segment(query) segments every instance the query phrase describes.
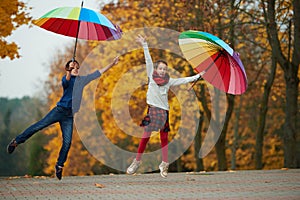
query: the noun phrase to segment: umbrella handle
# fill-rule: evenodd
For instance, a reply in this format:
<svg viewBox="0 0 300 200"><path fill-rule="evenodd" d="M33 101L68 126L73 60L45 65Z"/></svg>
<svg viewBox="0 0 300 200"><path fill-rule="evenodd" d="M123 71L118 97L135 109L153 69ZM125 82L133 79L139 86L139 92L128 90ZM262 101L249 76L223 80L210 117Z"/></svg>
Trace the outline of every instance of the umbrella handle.
<svg viewBox="0 0 300 200"><path fill-rule="evenodd" d="M77 45L78 37L80 26L81 21L79 19L78 24L76 36L75 45L74 49L73 56L72 60L75 60L76 55L76 51ZM82 1L81 6L81 10L83 6L83 4L85 2Z"/></svg>
<svg viewBox="0 0 300 200"><path fill-rule="evenodd" d="M196 83L197 82L201 79L202 79L202 76L200 74L199 78L194 81L188 89L189 92Z"/></svg>

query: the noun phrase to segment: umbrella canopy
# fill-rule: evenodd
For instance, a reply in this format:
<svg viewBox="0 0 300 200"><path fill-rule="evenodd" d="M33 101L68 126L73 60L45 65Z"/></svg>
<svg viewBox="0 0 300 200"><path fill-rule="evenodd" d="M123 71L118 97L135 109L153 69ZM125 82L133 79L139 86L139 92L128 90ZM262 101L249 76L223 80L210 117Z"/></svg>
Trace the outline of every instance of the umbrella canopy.
<svg viewBox="0 0 300 200"><path fill-rule="evenodd" d="M185 57L198 73L200 73L204 79L220 90L230 94L241 94L245 92L247 88L247 79L244 67L239 57L239 54L232 49L229 45L219 38L209 33L198 31L187 31L181 33L179 37L179 44L182 51Z"/></svg>
<svg viewBox="0 0 300 200"><path fill-rule="evenodd" d="M38 19L33 21L34 24L42 28L55 33L76 38L74 56L75 57L76 48L77 42L77 38L81 39L90 40L100 41L107 40L115 40L121 38L121 29L117 26L116 26L102 14L95 11L83 7L83 1L81 7L62 7L52 10L44 15Z"/></svg>

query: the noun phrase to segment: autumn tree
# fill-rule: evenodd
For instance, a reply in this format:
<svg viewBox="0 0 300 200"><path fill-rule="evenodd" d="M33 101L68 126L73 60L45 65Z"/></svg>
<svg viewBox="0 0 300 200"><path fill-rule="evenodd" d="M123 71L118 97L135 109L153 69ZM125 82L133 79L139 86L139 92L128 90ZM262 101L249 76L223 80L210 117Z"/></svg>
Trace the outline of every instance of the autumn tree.
<svg viewBox="0 0 300 200"><path fill-rule="evenodd" d="M237 43L232 39L237 37L241 38L242 32L238 32L228 37L230 29L227 27L231 27L231 33L234 28L234 24L230 26L233 21L229 19L238 19L236 11L240 5L240 2L235 3L232 1L210 1L205 3L202 1L150 1L119 1L116 5L111 4L104 7L104 12L116 21L120 22L125 31L131 27L133 28L157 26L158 25L180 31L190 29L200 29L218 35L222 38L225 38L234 44ZM218 147L219 169L227 169L227 164L225 152L226 144L226 128L225 128L218 143ZM229 95L229 104L228 117L225 126L229 121L230 117L230 113L233 107L233 101L230 101L233 97ZM238 51L246 45L237 45L235 49ZM209 113L207 115L210 121L211 119L211 114ZM190 67L186 72L191 73L192 71ZM238 28L242 27L242 22L236 27ZM217 15L217 17L211 18L212 15ZM231 8L230 6L229 2L233 2ZM210 113L210 108L208 107L206 109ZM246 50L242 50L241 53L241 54ZM125 10L124 14L120 14ZM216 103L218 101L215 97ZM169 11L164 13L165 10Z"/></svg>
<svg viewBox="0 0 300 200"><path fill-rule="evenodd" d="M299 102L298 96L299 92L299 76L300 54L300 11L300 2L296 0L278 3L274 0L267 1L261 0L265 21L267 25L266 28L270 45L272 50L272 54L276 59L277 62L284 72L284 76L286 85L286 103L285 108L284 141L284 166L286 167L295 168L300 166L299 156L296 156L299 154L300 138L298 118L299 118L298 102ZM283 30L286 34L282 35Z"/></svg>
<svg viewBox="0 0 300 200"><path fill-rule="evenodd" d="M22 25L27 24L30 22L31 18L27 12L29 8L27 7L26 3L16 0L2 0L0 6L0 20L1 24L0 31L0 55L2 59L8 57L12 60L16 58L19 58L20 56L18 52L18 48L19 48L15 42L10 42L12 43L7 42L5 38L11 35L13 31Z"/></svg>
<svg viewBox="0 0 300 200"><path fill-rule="evenodd" d="M297 136L297 123L297 112L298 90L299 78L297 77L299 72L299 59L295 59L295 55L298 53L295 46L300 37L296 27L299 26L293 18L296 18L294 5L299 7L295 1L286 1L282 2L278 1L261 1L257 10L253 5L258 1L247 1L249 6L245 3L243 7L243 11L247 17L249 22L256 37L250 39L255 44L257 49L261 49L261 53L256 55L263 55L259 58L261 67L258 71L256 81L264 76L261 88L263 96L261 100L256 136L255 161L257 169L262 169L264 165L263 157L264 159L263 150L266 148L264 142L266 134L266 124L269 119L267 112L270 108L269 100L270 96L274 99L278 96L282 95L286 96L285 117L286 119L284 129L281 122L277 123L282 131L284 140L285 152L285 166L296 166L297 145L298 141ZM284 87L281 83L276 83L276 79L284 74L286 90L279 90L276 88L279 84ZM276 84L273 91L270 90L274 82ZM276 67L280 64L283 73ZM290 34L294 31L294 36ZM259 83L252 82L256 85Z"/></svg>
<svg viewBox="0 0 300 200"><path fill-rule="evenodd" d="M81 110L95 109L97 120L93 123L94 113L85 115L76 120L76 126L81 125L86 127L75 134L68 162L73 164L65 163L71 167L63 173L67 175L104 173L114 170L107 167L112 162L120 162L124 171L129 164L125 157L113 151L110 147L99 152L99 146L106 146L105 142L110 143L125 151L136 152L140 139L137 134L142 134L141 129L137 128L147 108L145 100L147 85L147 79L144 69L137 66L144 66L144 56L140 46L136 42L134 33L144 34L149 41L151 54L154 61L160 58L167 60L171 69L175 69L182 77L191 75L195 73L190 65L181 57L171 52L181 52L176 42L178 37L174 37L172 31L164 34L152 31L151 27L180 31L191 29L206 31L219 36L227 42L231 42L235 50L240 53L248 76L249 87L246 93L239 97L228 96L226 126L223 131L218 146L200 162L198 155L201 139L205 138L207 129L211 123L216 123L212 119L211 114L220 115L216 112L211 113L212 106L216 106L219 100L207 91L213 87L201 80L194 86L198 99L189 99L190 95L186 95L182 100L190 106L181 108L178 98L174 93L170 92L170 120L171 124L170 141L182 140L184 145L192 134L187 126L200 127L196 135L197 143L186 150L180 158L169 167L172 171L189 170L226 170L230 163L227 158L231 155L236 158L235 167L239 169L254 169L255 135L258 119L259 108L255 100L262 97L264 89L264 84L270 73L270 52L263 48L267 43L264 30L251 20L252 11L248 13L243 8L249 8L249 4L245 4L241 1L162 1L158 0L152 1L119 1L104 5L101 12L115 23L120 25L124 33L122 39L118 41L96 42L89 42L80 47L79 61L91 66L91 70L98 69L99 60L104 67L116 55L120 55L120 63L108 71L97 81L92 86L85 89L83 100L95 98L94 102L84 104ZM267 114L265 140L270 141L263 147L266 153L263 157L265 168L280 167L282 158L280 138L282 121L282 100L285 93L281 89L283 85L280 78L281 72L277 71L272 90L270 94L271 98L268 104L269 111ZM63 66L66 58L71 57L71 49L66 49L64 53L60 53L52 64L47 90L49 94L49 107L54 107L62 91L59 85L64 72L59 66ZM45 171L52 174L58 151L60 137L54 137L46 147L52 153L48 159L49 166ZM155 133L151 139L146 151L150 152L159 148L159 139ZM130 120L118 120L115 115L124 116L124 106L129 109ZM58 126L54 126L47 129L49 135L56 136L60 131ZM180 112L183 109L190 113L190 120L182 121ZM183 96L186 86L182 86L177 93ZM193 102L197 102L200 113L195 111ZM180 150L180 146L176 146L170 153ZM100 139L99 125L104 136ZM172 45L173 49L165 49L162 47ZM128 90L134 88L138 82L140 86L132 91ZM199 119L199 124L195 124L195 119ZM231 153L230 148L236 148ZM96 84L96 90L92 89ZM87 140L89 145L85 146Z"/></svg>
<svg viewBox="0 0 300 200"><path fill-rule="evenodd" d="M260 91L262 95L259 106L256 135L255 142L255 169L262 169L264 165L263 159L263 155L265 135L265 128L267 121L267 111L270 109L268 104L271 93L271 89L276 76L276 57L272 56L270 47L268 43L267 37L267 33L265 30L266 25L263 19L261 9L251 6L255 4L255 1L249 1L244 3L241 11L244 15L245 19L248 23L247 27L251 29L253 35L257 36L253 38L248 37L248 41L249 41L255 44L257 49L261 52L259 53L260 57L259 59L261 64L259 69L257 72L257 77L263 77L264 82L263 80L262 84L255 84L260 86Z"/></svg>
<svg viewBox="0 0 300 200"><path fill-rule="evenodd" d="M230 14L225 17L226 9L229 13L229 7L223 6L225 2L217 2L219 6L213 8L213 2L205 3L202 1L159 1L155 2L151 1L127 1L123 4L120 0L117 5L106 6L104 10L109 14L117 21L127 19L129 21L124 21L122 27L127 28L127 24L134 28L142 26L147 27L156 26L158 25L180 31L188 29L198 29L215 33L219 35L224 32L226 32L226 22L228 25L230 17L234 19ZM216 147L218 151L219 165L219 170L227 170L227 163L225 153L225 141L227 128L225 128ZM130 9L131 13L125 12L124 15L114 15L114 13L121 13L122 9ZM213 13L219 13L219 16L215 20L208 17ZM232 101L228 101L229 105L228 116L233 106ZM193 72L191 67L185 72L192 74ZM229 122L230 117L227 117L225 125ZM139 17L140 13L143 13L143 18ZM137 25L134 19L139 19ZM215 102L219 101L216 97ZM233 98L229 96L229 100ZM167 10L169 12L162 12ZM209 111L209 108L205 109ZM211 116L212 115L208 114L206 115ZM209 120L212 120L210 116ZM198 140L200 136L197 136ZM198 141L194 142L198 144ZM199 147L195 148L199 150ZM219 25L215 24L219 23Z"/></svg>
<svg viewBox="0 0 300 200"><path fill-rule="evenodd" d="M147 32L152 27L163 27L177 30L184 25L182 21L182 15L180 14L185 6L184 2L152 1L119 1L116 5L112 4L106 5L103 10L103 13L112 18L117 23L119 22L124 32L136 29L143 27L145 31L145 34L150 40L156 37L168 40L173 39L169 42L177 42L178 36L174 38L167 35L155 35L155 33ZM159 43L151 47L151 54L154 61L160 58L166 59L171 67L169 68L174 68L182 74L181 76L188 76L194 74L187 62L183 62L182 60L175 57L168 52L155 50L156 46L158 50L163 45ZM179 112L170 111L170 121L174 131L170 133L171 138L177 136L173 136L178 128L180 116L180 111L176 107L175 98L171 98L170 103L174 100L174 104L171 104L171 108ZM129 69L136 65L139 65L144 62L143 53L139 51L133 55L125 55L123 59L130 58L130 63L125 67ZM138 123L146 107L145 102L145 94L146 88L142 88L143 92L138 92L139 96L134 99L138 102L132 102L133 104L129 106L134 108L134 104L142 105L142 111L139 111L139 120L135 123ZM133 138L133 144L138 145L139 139L137 138ZM179 169L180 162L180 158L177 162L177 169ZM152 139L155 141L159 143L159 140ZM177 45L176 50L180 52ZM151 142L150 144L148 149L151 149ZM146 80L145 76L141 77ZM194 16L190 15L190 19ZM136 39L133 36L132 40ZM181 9L181 11L177 10ZM124 69L125 65L123 65Z"/></svg>

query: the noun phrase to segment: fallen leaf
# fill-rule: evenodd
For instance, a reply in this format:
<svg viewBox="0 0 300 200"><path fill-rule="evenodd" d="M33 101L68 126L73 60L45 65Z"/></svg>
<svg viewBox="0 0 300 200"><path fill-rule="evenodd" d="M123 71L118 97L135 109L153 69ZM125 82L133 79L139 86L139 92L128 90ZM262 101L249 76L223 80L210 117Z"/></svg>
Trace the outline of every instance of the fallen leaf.
<svg viewBox="0 0 300 200"><path fill-rule="evenodd" d="M49 177L45 176L34 176L34 178L39 179L47 179Z"/></svg>
<svg viewBox="0 0 300 200"><path fill-rule="evenodd" d="M19 176L13 176L6 178L6 180L18 179L22 177Z"/></svg>
<svg viewBox="0 0 300 200"><path fill-rule="evenodd" d="M95 186L99 188L104 188L105 186L104 185L99 183L95 183Z"/></svg>
<svg viewBox="0 0 300 200"><path fill-rule="evenodd" d="M32 176L27 174L26 175L25 173L24 178L32 178Z"/></svg>
<svg viewBox="0 0 300 200"><path fill-rule="evenodd" d="M190 181L194 181L196 180L192 178L188 178L185 180Z"/></svg>

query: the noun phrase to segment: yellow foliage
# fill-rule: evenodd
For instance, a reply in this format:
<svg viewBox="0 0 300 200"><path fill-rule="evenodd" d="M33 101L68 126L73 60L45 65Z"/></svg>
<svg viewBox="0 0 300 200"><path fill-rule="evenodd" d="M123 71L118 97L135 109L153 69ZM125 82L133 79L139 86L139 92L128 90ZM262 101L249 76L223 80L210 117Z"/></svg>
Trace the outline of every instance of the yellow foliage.
<svg viewBox="0 0 300 200"><path fill-rule="evenodd" d="M110 142L127 151L136 152L143 130L139 125L147 110L146 99L147 81L143 51L139 49L135 49L128 52L122 50L119 43L111 41L100 43L92 41L80 46L82 54L77 56L91 65L93 70L103 67L111 62L114 56L120 55L119 64L103 74L100 79L85 88L83 100L93 97L94 103L85 105L80 109L95 109L97 117L98 124L90 124L95 116L85 115L80 120L82 124L89 124L79 136L90 137L99 125ZM163 27L179 31L194 29L216 33L217 17L211 18L212 14L219 13L214 6L194 1L162 1L158 0L146 1L121 0L117 3L105 5L101 12L115 23L120 25L124 33L137 28L145 28L143 33L151 39L152 35L147 31L147 27ZM267 49L263 51L259 48L251 48L251 42L238 42L235 48L240 54L246 69L250 86L242 98L235 98L236 106L241 103L238 134L238 145L236 153L237 169L254 169L255 135L257 123L258 104L262 94L264 84L268 74L270 53L264 29L250 25L240 27L241 29L236 35L236 40L241 41L247 37L253 42L259 43ZM187 93L188 84L177 88L175 96L173 89L169 92L170 116L171 131L169 135L169 141L180 139L186 143L185 135L177 132L180 128L185 129L186 134L191 134L187 127L196 127L194 118L199 119L199 114L195 110L199 109L203 111L203 104L197 99L191 99L192 95ZM268 120L266 124L266 139L270 144L264 148L267 168L278 167L282 160L282 146L279 136L272 139L272 133L279 130L283 122L283 112L281 104L284 98L282 71L278 68L278 73L270 99L270 108L268 112ZM76 175L93 174L95 165L104 166L103 162L99 164L85 149L74 130L74 138L66 165L65 175ZM53 107L59 99L62 93L60 80L64 73L63 66L73 50L69 49L66 54L51 64L51 71L48 84L49 94L48 99L49 107ZM149 49L154 61L160 58L167 60L170 68L175 69L179 72L181 77L193 75L193 70L186 60L165 50ZM51 153L47 161L49 167L44 171L52 174L61 143L60 128L56 125L47 129L46 133L55 136L46 147ZM215 97L211 97L208 91L212 86L206 85L204 81L199 81L194 87L199 98L206 98L209 110L214 105L209 101ZM191 147L181 159L185 168L192 170L196 168L193 148ZM203 159L205 170L217 170L216 152L213 150ZM226 140L226 156L230 159L233 138L234 120L231 120L229 124ZM147 152L155 150L160 147L159 133L154 132L146 149ZM224 11L222 21L224 25L221 30L224 38L228 39L228 29L224 28L230 21L226 12L228 8L220 6ZM126 38L126 44L131 45L136 43L134 36L133 38ZM236 19L241 22L249 20L247 16L239 15ZM205 118L203 129L207 130L211 119ZM182 117L182 109L190 114L190 120ZM204 97L199 96L202 85L205 85ZM90 148L100 145L95 141L90 141ZM99 155L115 156L107 152L98 152ZM91 56L87 58L90 48L94 48ZM123 109L127 107L130 119L125 118L127 110ZM103 66L96 66L100 59ZM189 106L181 107L182 102ZM229 167L231 160L227 158ZM237 116L234 112L232 119ZM205 131L203 131L202 139L205 135ZM160 35L161 38L169 36ZM198 101L196 105L192 102ZM119 120L116 116L121 116Z"/></svg>
<svg viewBox="0 0 300 200"><path fill-rule="evenodd" d="M6 57L8 57L12 60L20 57L17 44L14 42L9 43L4 39L13 33L11 32L23 24L28 24L31 19L26 12L28 8L27 8L26 4L20 1L16 0L2 0L0 6L0 20L1 24L0 29L0 56L2 59Z"/></svg>

